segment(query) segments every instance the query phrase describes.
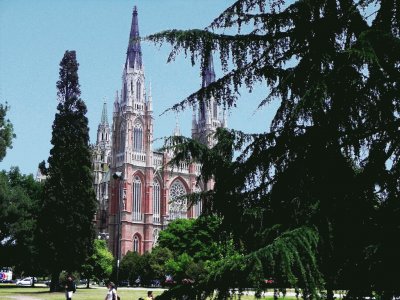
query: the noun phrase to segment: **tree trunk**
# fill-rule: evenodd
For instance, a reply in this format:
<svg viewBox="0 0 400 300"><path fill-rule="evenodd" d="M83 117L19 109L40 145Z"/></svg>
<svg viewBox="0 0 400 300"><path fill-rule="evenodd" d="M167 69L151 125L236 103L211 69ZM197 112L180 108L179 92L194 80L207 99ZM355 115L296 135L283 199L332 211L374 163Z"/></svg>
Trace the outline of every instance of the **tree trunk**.
<svg viewBox="0 0 400 300"><path fill-rule="evenodd" d="M87 278L86 288L89 288L89 278Z"/></svg>
<svg viewBox="0 0 400 300"><path fill-rule="evenodd" d="M50 292L55 292L59 291L60 287L59 282L59 277L60 271L53 271L51 275Z"/></svg>

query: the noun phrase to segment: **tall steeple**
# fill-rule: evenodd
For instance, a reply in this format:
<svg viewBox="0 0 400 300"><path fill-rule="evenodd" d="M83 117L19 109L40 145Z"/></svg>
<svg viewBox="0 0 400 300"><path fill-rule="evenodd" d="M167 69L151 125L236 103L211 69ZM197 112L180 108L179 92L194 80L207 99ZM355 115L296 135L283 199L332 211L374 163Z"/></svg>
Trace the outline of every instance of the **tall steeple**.
<svg viewBox="0 0 400 300"><path fill-rule="evenodd" d="M125 67L122 76L123 82L121 100L121 105L123 109L134 110L137 112L144 113L145 103L145 85L144 68L142 60L142 52L140 42L137 7L135 6L133 10L131 28L128 45Z"/></svg>
<svg viewBox="0 0 400 300"><path fill-rule="evenodd" d="M132 17L131 29L129 39L128 47L127 52L126 67L135 68L141 68L142 66L142 53L141 49L139 32L137 7L135 5L134 7Z"/></svg>
<svg viewBox="0 0 400 300"><path fill-rule="evenodd" d="M212 96L210 99L203 99L200 101L198 111L195 104L193 107L192 128L192 137L202 142L210 147L212 147L216 142L213 136L217 128L223 126L224 121L220 119L220 115L218 103ZM212 54L211 52L206 62L206 65L202 72L202 88L206 87L215 81L215 76L213 60ZM196 121L196 113L198 113L198 117Z"/></svg>
<svg viewBox="0 0 400 300"><path fill-rule="evenodd" d="M214 70L213 57L211 52L208 58L207 65L207 66L202 72L202 86L203 88L207 86L211 83L215 81L215 74Z"/></svg>
<svg viewBox="0 0 400 300"><path fill-rule="evenodd" d="M97 145L99 145L102 150L109 147L109 144L111 140L110 137L110 127L108 122L107 109L107 104L105 99L104 99L102 112L101 116L101 120L98 126L97 135Z"/></svg>

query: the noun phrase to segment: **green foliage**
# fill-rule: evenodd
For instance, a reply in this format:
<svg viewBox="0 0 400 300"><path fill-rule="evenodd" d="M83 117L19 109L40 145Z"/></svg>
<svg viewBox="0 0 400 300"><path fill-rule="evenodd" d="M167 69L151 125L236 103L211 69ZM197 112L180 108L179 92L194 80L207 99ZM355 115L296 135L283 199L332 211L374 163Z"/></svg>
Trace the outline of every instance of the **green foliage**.
<svg viewBox="0 0 400 300"><path fill-rule="evenodd" d="M89 280L95 280L99 282L109 278L112 272L114 258L112 254L108 249L106 242L107 241L95 239L94 242L94 247L93 254L90 256L82 267L82 272L83 276L87 279L87 287L89 287Z"/></svg>
<svg viewBox="0 0 400 300"><path fill-rule="evenodd" d="M169 249L158 246L154 248L153 247L149 260L150 269L152 270L155 279L160 279L160 280L164 279L165 275L168 274L166 270L166 262L171 259L172 259L173 255L173 252Z"/></svg>
<svg viewBox="0 0 400 300"><path fill-rule="evenodd" d="M75 51L66 51L60 65L60 78L57 83L59 103L57 107L58 111L55 116L51 142L53 146L48 159L47 179L45 185L45 192L46 196L41 206L41 214L39 218L39 225L42 242L41 252L52 274L52 278L57 278L61 270L71 271L79 270L81 266L92 253L92 248L94 236L94 226L92 221L96 206L94 190L92 185L91 160L89 145L89 134L88 121L85 115L87 111L85 103L80 98L80 92L77 73L78 67ZM52 288L56 285L52 283Z"/></svg>
<svg viewBox="0 0 400 300"><path fill-rule="evenodd" d="M144 276L147 280L146 272L149 272L148 265L148 253L141 256L136 252L128 251L121 261L120 265L119 278L122 279L127 279L132 286L135 282L139 277L142 281Z"/></svg>
<svg viewBox="0 0 400 300"><path fill-rule="evenodd" d="M275 100L279 105L268 132L260 134L248 134L233 130L218 130L218 144L210 150L189 138L171 137L168 147L176 151L172 165L182 160L202 163L201 180L215 179L214 190L200 194L206 205L205 213L221 217L223 230L231 234L237 253L216 262L219 267L210 268L210 284L218 281L219 299L227 298L228 287L251 283L257 287L267 272L282 284L295 284L311 292L311 297L315 297L317 289L326 288L328 298L332 299L334 287L349 290L349 297L369 296L374 292L387 299L400 294L396 279L400 270L399 247L393 245L392 238L399 235L400 189L400 118L400 31L399 4L395 1L278 1L238 0L224 11L204 30L169 30L147 38L156 43L166 42L172 44L171 61L181 51L190 56L193 65L199 58L203 69L211 52L218 51L224 75L215 82L189 96L171 108L178 111L212 96L227 108L234 107L243 86L251 91L255 84L265 84L269 90L257 106L261 108ZM170 292L169 297L189 292L183 287Z"/></svg>
<svg viewBox="0 0 400 300"><path fill-rule="evenodd" d="M0 239L2 242L0 245L0 265L14 266L14 271L28 275L35 275L42 271L38 257L38 249L35 231L36 233L38 210L38 204L42 196L42 184L35 181L32 175L22 175L17 167L13 167L9 172L2 171L0 174L0 217L2 221L0 224Z"/></svg>
<svg viewBox="0 0 400 300"><path fill-rule="evenodd" d="M12 148L12 139L16 137L16 136L13 131L13 126L11 122L7 119L6 118L6 114L9 109L9 106L7 106L7 103L4 105L0 103L0 162L2 161L6 154L6 149L8 148Z"/></svg>

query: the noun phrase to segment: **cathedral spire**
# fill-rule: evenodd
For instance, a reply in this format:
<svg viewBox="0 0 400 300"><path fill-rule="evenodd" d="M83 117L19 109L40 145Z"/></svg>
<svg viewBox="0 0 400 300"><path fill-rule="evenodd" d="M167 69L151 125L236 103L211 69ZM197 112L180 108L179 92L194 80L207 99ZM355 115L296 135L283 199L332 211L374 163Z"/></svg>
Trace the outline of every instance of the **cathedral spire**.
<svg viewBox="0 0 400 300"><path fill-rule="evenodd" d="M101 124L104 124L108 125L107 109L107 105L106 100L104 97L103 110L102 108Z"/></svg>
<svg viewBox="0 0 400 300"><path fill-rule="evenodd" d="M215 81L215 76L213 60L212 53L209 54L211 55L209 55L206 68L202 71L202 86L203 88L207 86L211 83Z"/></svg>
<svg viewBox="0 0 400 300"><path fill-rule="evenodd" d="M140 42L139 32L137 7L135 5L134 7L132 17L131 29L129 39L127 54L126 67L135 68L133 67L141 68L142 66L142 54Z"/></svg>

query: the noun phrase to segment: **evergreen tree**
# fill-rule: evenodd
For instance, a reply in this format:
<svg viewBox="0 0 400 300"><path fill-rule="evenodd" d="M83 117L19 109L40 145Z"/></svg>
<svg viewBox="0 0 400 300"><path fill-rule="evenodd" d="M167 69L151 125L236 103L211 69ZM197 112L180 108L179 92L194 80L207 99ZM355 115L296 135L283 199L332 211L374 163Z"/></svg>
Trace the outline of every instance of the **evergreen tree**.
<svg viewBox="0 0 400 300"><path fill-rule="evenodd" d="M316 288L326 288L331 299L334 287L349 290L348 297L370 296L373 291L387 299L400 294L397 280L400 268L399 247L393 244L392 239L400 234L400 173L400 89L400 9L398 1L341 1L325 0L285 2L281 1L239 0L223 12L204 30L172 30L153 35L148 38L157 43L168 42L174 45L170 60L182 50L191 55L192 65L200 56L203 69L211 52L218 51L225 75L210 85L194 93L173 107L176 111L213 95L221 105L232 108L238 100L239 88L244 85L251 91L256 82L267 84L269 93L258 104L259 109L273 101L279 101L279 106L268 131L263 134L247 134L232 130L218 132L219 142L213 149L208 150L194 141L178 137L171 140L177 154L177 160L199 161L203 164L202 173L203 180L215 177L215 191L202 195L208 205L208 211L223 216L223 224L233 233L237 243L245 248L244 258L233 264L228 261L214 272L215 287L221 291L221 298L227 295L220 288L236 284L235 280L251 272L247 280L255 284L265 276L272 274L281 284L301 286L314 297ZM238 158L233 157L234 150L239 152ZM321 285L320 271L325 284Z"/></svg>
<svg viewBox="0 0 400 300"><path fill-rule="evenodd" d="M42 239L42 254L52 275L51 292L57 289L59 275L62 270L69 272L79 270L89 255L91 255L94 236L93 218L96 206L94 190L92 185L91 162L90 158L88 121L85 115L87 111L85 103L80 97L80 87L78 79L78 64L75 51L66 51L60 65L59 80L57 84L59 102L53 125L52 137L51 142L53 146L48 161L47 179L45 185L45 197L42 205L39 223Z"/></svg>

